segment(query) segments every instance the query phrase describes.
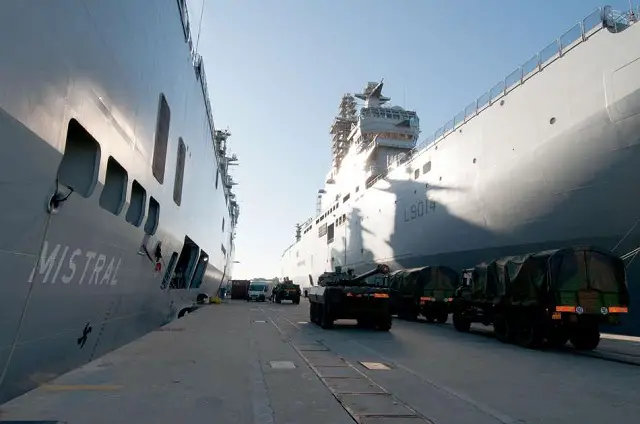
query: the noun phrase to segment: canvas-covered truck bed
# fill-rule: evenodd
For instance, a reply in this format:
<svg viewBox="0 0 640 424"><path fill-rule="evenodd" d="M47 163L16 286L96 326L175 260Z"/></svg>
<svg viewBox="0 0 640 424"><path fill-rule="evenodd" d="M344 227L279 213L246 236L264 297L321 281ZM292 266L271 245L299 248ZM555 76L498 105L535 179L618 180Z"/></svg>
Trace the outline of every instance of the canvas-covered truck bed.
<svg viewBox="0 0 640 424"><path fill-rule="evenodd" d="M604 323L619 324L619 315L628 312L629 298L624 262L610 251L594 247L569 247L564 249L550 250L519 256L511 256L480 264L463 272L462 282L454 299L454 326L460 331L468 331L472 322L480 322L486 325L493 325L497 338L506 342L515 342L528 347L538 347L545 341L554 346L562 346L569 340L578 349L594 349L598 345L600 337L599 325Z"/></svg>
<svg viewBox="0 0 640 424"><path fill-rule="evenodd" d="M422 315L430 322L436 320L442 324L447 321L454 294L459 282L459 274L451 268L443 266L427 266L418 268L396 271L389 276L389 283L391 299L391 309L393 314L397 314L400 319L416 320L418 315Z"/></svg>

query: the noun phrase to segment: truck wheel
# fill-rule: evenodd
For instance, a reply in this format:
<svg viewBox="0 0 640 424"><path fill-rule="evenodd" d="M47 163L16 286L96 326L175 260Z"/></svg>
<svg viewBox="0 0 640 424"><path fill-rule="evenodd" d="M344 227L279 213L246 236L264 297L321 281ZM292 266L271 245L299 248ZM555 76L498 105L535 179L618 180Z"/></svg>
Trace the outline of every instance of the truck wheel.
<svg viewBox="0 0 640 424"><path fill-rule="evenodd" d="M569 339L569 334L564 328L560 327L559 328L555 328L550 331L547 337L547 344L552 348L559 349L564 347Z"/></svg>
<svg viewBox="0 0 640 424"><path fill-rule="evenodd" d="M599 345L600 339L600 332L596 329L578 329L576 333L570 339L571 343L576 349L581 350L593 350Z"/></svg>
<svg viewBox="0 0 640 424"><path fill-rule="evenodd" d="M447 322L449 313L445 310L440 312L437 317L437 322L441 324L443 324Z"/></svg>
<svg viewBox="0 0 640 424"><path fill-rule="evenodd" d="M295 304L299 304L300 302L300 298L296 298L293 302Z"/></svg>
<svg viewBox="0 0 640 424"><path fill-rule="evenodd" d="M388 318L384 318L378 321L376 328L377 330L382 331L388 331L391 329L392 325L392 319L393 318L389 317Z"/></svg>
<svg viewBox="0 0 640 424"><path fill-rule="evenodd" d="M506 316L502 314L497 314L495 317L493 326L495 335L498 340L504 343L509 343L513 341L513 326Z"/></svg>
<svg viewBox="0 0 640 424"><path fill-rule="evenodd" d="M519 324L517 332L517 343L522 347L533 349L537 349L542 345L543 335L540 327L533 317L522 317Z"/></svg>
<svg viewBox="0 0 640 424"><path fill-rule="evenodd" d="M471 321L467 318L462 315L462 313L456 312L454 312L453 317L453 324L455 329L460 332L465 332L465 333L470 331L471 323Z"/></svg>
<svg viewBox="0 0 640 424"><path fill-rule="evenodd" d="M430 308L426 308L426 309L423 315L424 315L425 319L430 323L434 322L435 318L433 310Z"/></svg>

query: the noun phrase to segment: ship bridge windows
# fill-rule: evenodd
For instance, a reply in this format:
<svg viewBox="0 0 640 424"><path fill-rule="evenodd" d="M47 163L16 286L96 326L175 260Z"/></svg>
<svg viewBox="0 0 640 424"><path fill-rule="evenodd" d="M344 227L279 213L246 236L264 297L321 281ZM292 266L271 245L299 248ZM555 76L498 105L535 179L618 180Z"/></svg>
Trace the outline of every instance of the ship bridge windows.
<svg viewBox="0 0 640 424"><path fill-rule="evenodd" d="M350 197L350 193L348 194L347 195L343 197L343 203L347 202L348 201Z"/></svg>
<svg viewBox="0 0 640 424"><path fill-rule="evenodd" d="M128 180L128 176L127 171L112 157L108 158L105 179L105 183L100 196L99 205L104 209L110 212L116 216L120 214L124 206L126 199L126 195Z"/></svg>
<svg viewBox="0 0 640 424"><path fill-rule="evenodd" d="M181 202L183 186L186 151L186 147L182 138L178 138L178 145L175 178L174 183L173 198L176 205L180 206Z"/></svg>
<svg viewBox="0 0 640 424"><path fill-rule="evenodd" d="M134 180L132 184L131 191L131 198L129 207L127 211L126 217L126 221L135 226L138 227L141 225L144 215L144 211L146 202L146 192L144 188L139 184L137 180Z"/></svg>
<svg viewBox="0 0 640 424"><path fill-rule="evenodd" d="M150 197L148 213L146 222L144 228L145 233L149 235L155 235L159 222L160 206L154 197Z"/></svg>
<svg viewBox="0 0 640 424"><path fill-rule="evenodd" d="M340 226L344 224L346 221L346 214L342 214L336 221L336 226Z"/></svg>
<svg viewBox="0 0 640 424"><path fill-rule="evenodd" d="M165 168L170 121L170 109L165 96L161 92L159 99L158 111L155 138L155 143L152 164L152 172L157 181L162 185L164 181Z"/></svg>
<svg viewBox="0 0 640 424"><path fill-rule="evenodd" d="M94 190L98 180L98 175L101 154L99 144L77 120L71 119L68 125L66 141L64 154L59 166L57 176L58 183L69 188L74 192L85 198L90 197Z"/></svg>

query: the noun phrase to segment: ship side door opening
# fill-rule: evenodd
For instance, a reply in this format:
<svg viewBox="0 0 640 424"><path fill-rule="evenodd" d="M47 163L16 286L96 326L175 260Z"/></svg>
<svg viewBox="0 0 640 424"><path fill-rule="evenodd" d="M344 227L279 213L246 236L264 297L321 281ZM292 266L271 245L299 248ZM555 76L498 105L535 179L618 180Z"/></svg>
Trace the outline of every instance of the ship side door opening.
<svg viewBox="0 0 640 424"><path fill-rule="evenodd" d="M209 258L208 254L201 249L198 261L193 278L189 287L190 288L199 288L201 285L206 274Z"/></svg>
<svg viewBox="0 0 640 424"><path fill-rule="evenodd" d="M171 279L170 288L173 289L184 289L188 288L193 278L199 254L199 246L188 237L185 236L184 244L176 265L175 270Z"/></svg>

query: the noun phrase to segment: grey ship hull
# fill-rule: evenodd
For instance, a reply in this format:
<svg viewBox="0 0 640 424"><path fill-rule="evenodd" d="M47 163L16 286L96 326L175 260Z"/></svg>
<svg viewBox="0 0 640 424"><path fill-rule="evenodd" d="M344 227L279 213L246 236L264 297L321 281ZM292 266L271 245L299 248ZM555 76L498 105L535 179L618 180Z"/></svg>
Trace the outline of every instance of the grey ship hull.
<svg viewBox="0 0 640 424"><path fill-rule="evenodd" d="M156 1L151 8L147 1L106 2L66 0L54 2L20 1L3 4L0 20L0 82L0 191L4 200L0 222L1 325L0 330L0 403L125 344L174 319L180 311L193 305L199 295L214 295L222 279L229 277L233 260L232 221L222 188L214 188L217 170L200 82L196 79L176 0ZM69 121L75 120L99 143L95 163L88 160L83 165L94 166L95 179L84 194L74 191L53 215L48 212L49 200L58 187L56 180L71 131ZM199 288L171 289L162 283L173 252L180 254L186 235L210 256ZM164 182L160 183L151 173L159 93L166 95L171 113ZM101 205L109 157L114 159L127 171L126 200L117 216ZM182 137L187 147L181 205L174 203L173 193L178 137ZM138 226L127 223L134 179L146 192L142 218ZM145 237L152 197L161 207L154 234ZM139 253L144 243L152 256L157 241L162 241L162 269L158 272L151 257ZM88 168L77 162L76 177ZM227 228L219 227L224 218Z"/></svg>
<svg viewBox="0 0 640 424"><path fill-rule="evenodd" d="M364 271L374 262L388 263L392 268L436 264L464 268L496 257L579 244L598 245L624 254L640 246L640 110L640 82L634 77L640 70L640 25L635 24L618 34L602 29L494 103L454 131L392 170L382 179L339 205L331 217L346 214L346 223L335 227L334 240L318 237L315 221L311 230L304 229L301 239L282 255L282 274L305 283L333 265L345 265ZM633 261L627 269L631 296L630 312L619 331L640 336L640 288L640 261ZM431 166L425 174L423 167L428 162Z"/></svg>

